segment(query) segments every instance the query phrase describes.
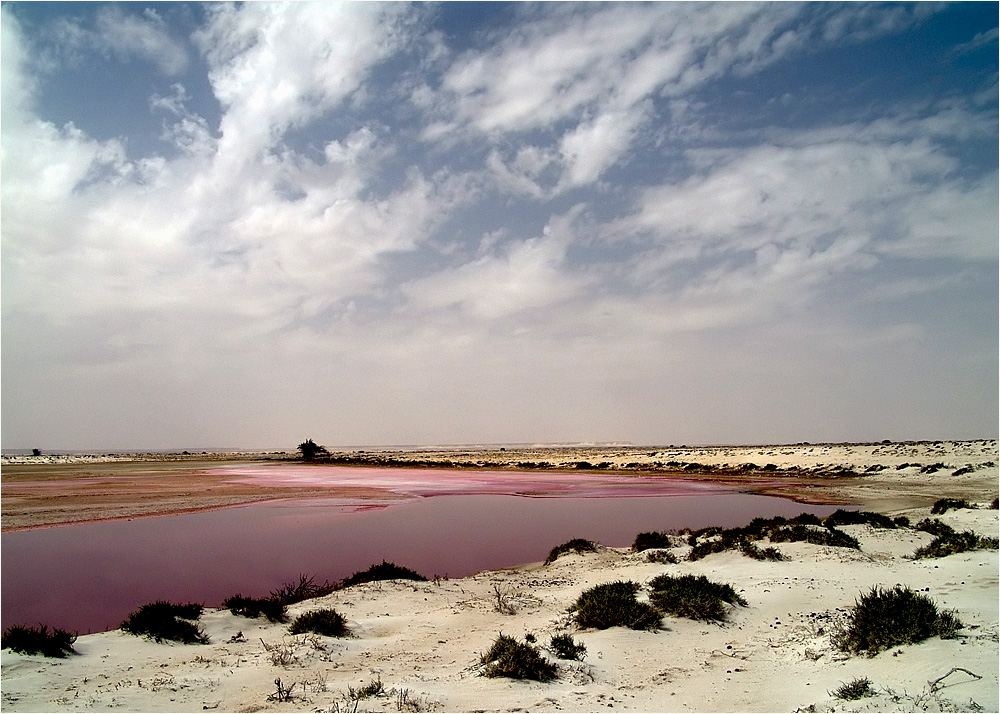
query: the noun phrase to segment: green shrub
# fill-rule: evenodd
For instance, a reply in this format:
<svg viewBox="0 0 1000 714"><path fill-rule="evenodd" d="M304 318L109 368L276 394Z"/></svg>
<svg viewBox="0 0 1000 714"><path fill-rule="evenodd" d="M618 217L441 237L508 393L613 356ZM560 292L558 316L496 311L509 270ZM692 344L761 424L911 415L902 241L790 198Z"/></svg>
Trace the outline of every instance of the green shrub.
<svg viewBox="0 0 1000 714"><path fill-rule="evenodd" d="M789 523L801 525L821 525L822 523L820 518L814 514L808 513L803 513L789 520Z"/></svg>
<svg viewBox="0 0 1000 714"><path fill-rule="evenodd" d="M651 592L650 599L651 604L663 613L698 620L725 621L729 615L725 603L746 607L747 603L729 584L721 584L710 581L704 576L683 575L681 576L659 575L649 582Z"/></svg>
<svg viewBox="0 0 1000 714"><path fill-rule="evenodd" d="M675 564L679 561L674 553L668 550L662 549L657 549L648 553L646 557L648 562L663 564Z"/></svg>
<svg viewBox="0 0 1000 714"><path fill-rule="evenodd" d="M845 628L834 636L834 644L843 651L858 654L862 653L872 656L883 650L899 645L917 643L935 635L947 639L952 637L963 625L951 611L939 612L935 603L928 597L903 586L896 586L888 591L876 586L870 592L858 599L848 618Z"/></svg>
<svg viewBox="0 0 1000 714"><path fill-rule="evenodd" d="M571 634L559 634L552 636L550 643L551 650L561 659L576 660L581 660L586 652L586 648L584 644L576 642Z"/></svg>
<svg viewBox="0 0 1000 714"><path fill-rule="evenodd" d="M236 595L223 600L223 606L235 615L252 618L266 617L270 622L283 623L288 621L286 610L286 605L282 602L271 597L265 598L253 598Z"/></svg>
<svg viewBox="0 0 1000 714"><path fill-rule="evenodd" d="M198 625L190 621L199 618L203 607L197 604L177 605L164 601L158 601L144 605L134 612L119 627L127 633L148 638L160 642L167 640L190 644L208 644L208 638Z"/></svg>
<svg viewBox="0 0 1000 714"><path fill-rule="evenodd" d="M843 700L857 700L874 696L878 693L872 688L872 684L870 680L866 678L857 678L848 683L844 683L832 693L833 697Z"/></svg>
<svg viewBox="0 0 1000 714"><path fill-rule="evenodd" d="M548 555L544 564L549 564L555 561L560 555L571 552L581 553L588 552L596 552L597 548L595 543L586 539L575 538L553 548Z"/></svg>
<svg viewBox="0 0 1000 714"><path fill-rule="evenodd" d="M944 536L954 534L956 531L950 526L937 519L933 519L925 518L917 523L914 529L920 531L929 533L935 536Z"/></svg>
<svg viewBox="0 0 1000 714"><path fill-rule="evenodd" d="M76 639L76 635L55 627L50 633L47 625L41 625L37 628L16 625L10 627L3 631L0 649L10 649L15 652L28 655L39 654L48 657L62 658L69 654L76 654L73 644Z"/></svg>
<svg viewBox="0 0 1000 714"><path fill-rule="evenodd" d="M909 518L904 515L893 518L893 522L897 527L902 528L909 528L911 524Z"/></svg>
<svg viewBox="0 0 1000 714"><path fill-rule="evenodd" d="M977 507L963 499L943 498L936 501L933 505L931 511L931 515L943 514L952 509L973 509Z"/></svg>
<svg viewBox="0 0 1000 714"><path fill-rule="evenodd" d="M654 548L668 548L672 546L670 535L662 532L643 532L636 535L632 548L636 552Z"/></svg>
<svg viewBox="0 0 1000 714"><path fill-rule="evenodd" d="M742 554L753 559L771 561L784 561L789 559L775 548L771 547L760 548L753 541L741 541L740 548Z"/></svg>
<svg viewBox="0 0 1000 714"><path fill-rule="evenodd" d="M895 529L896 526L892 519L882 514L868 511L850 511L838 509L823 522L828 527L832 526L862 524L866 524L875 528L888 529Z"/></svg>
<svg viewBox="0 0 1000 714"><path fill-rule="evenodd" d="M660 613L648 604L640 602L635 598L640 586L636 583L629 581L617 581L596 586L584 591L570 608L576 622L581 627L591 627L599 629L621 626L639 630L645 629L654 630L659 628L661 619Z"/></svg>
<svg viewBox="0 0 1000 714"><path fill-rule="evenodd" d="M382 564L376 564L363 571L355 573L343 581L342 587L348 587L363 583L388 580L402 580L427 581L426 577L410 569L383 560Z"/></svg>
<svg viewBox="0 0 1000 714"><path fill-rule="evenodd" d="M528 679L545 682L557 677L557 667L546 659L536 647L526 643L521 643L514 639L501 633L488 650L480 659L480 664L485 665L481 676L492 677L506 677L516 679Z"/></svg>
<svg viewBox="0 0 1000 714"><path fill-rule="evenodd" d="M860 543L853 537L833 527L829 527L819 530L798 524L793 526L775 530L769 535L771 542L805 542L817 545L860 549Z"/></svg>
<svg viewBox="0 0 1000 714"><path fill-rule="evenodd" d="M289 629L290 634L313 633L330 637L342 637L349 634L344 617L333 609L321 609L307 612L299 616L294 620Z"/></svg>
<svg viewBox="0 0 1000 714"><path fill-rule="evenodd" d="M944 557L956 553L984 549L996 549L998 545L998 538L981 537L971 531L953 532L938 536L929 544L918 549L913 555L914 559Z"/></svg>
<svg viewBox="0 0 1000 714"><path fill-rule="evenodd" d="M348 686L348 698L355 702L365 699L372 698L380 695L385 692L383 684L379 676L376 680L372 680L369 684L358 689Z"/></svg>

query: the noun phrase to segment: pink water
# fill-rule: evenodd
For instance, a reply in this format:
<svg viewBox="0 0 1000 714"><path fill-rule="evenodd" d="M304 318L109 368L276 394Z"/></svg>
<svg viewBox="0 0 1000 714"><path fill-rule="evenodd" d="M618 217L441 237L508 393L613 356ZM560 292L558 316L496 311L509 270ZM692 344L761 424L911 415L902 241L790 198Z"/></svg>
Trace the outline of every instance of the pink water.
<svg viewBox="0 0 1000 714"><path fill-rule="evenodd" d="M822 516L835 511L835 506L805 506L785 499L741 493L722 487L663 477L620 477L583 474L549 474L323 467L241 468L232 476L281 485L330 483L376 487L409 497L405 500L366 502L344 499L314 499L279 501L198 513L69 526L2 535L2 626L42 623L79 632L113 629L137 606L153 600L198 601L213 607L232 594L261 596L302 573L316 573L320 579L338 580L385 559L426 574L458 577L481 571L543 560L552 547L572 538L584 538L613 546L629 546L638 532L688 527L743 525L756 516L793 516L806 511Z"/></svg>

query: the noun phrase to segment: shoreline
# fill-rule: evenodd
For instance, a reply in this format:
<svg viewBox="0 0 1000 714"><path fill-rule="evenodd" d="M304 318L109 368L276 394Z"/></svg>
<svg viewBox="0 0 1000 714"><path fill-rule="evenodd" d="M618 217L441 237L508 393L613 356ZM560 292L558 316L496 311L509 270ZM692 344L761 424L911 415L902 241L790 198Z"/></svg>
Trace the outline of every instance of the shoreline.
<svg viewBox="0 0 1000 714"><path fill-rule="evenodd" d="M199 621L211 641L206 645L159 644L115 630L78 637L77 654L60 661L2 651L4 711L200 711L279 712L296 710L393 712L398 711L628 711L643 712L998 711L1000 684L996 663L1000 654L1000 562L997 550L979 550L920 560L911 556L934 537L914 528L883 529L861 524L839 528L860 542L860 550L799 542L770 542L787 560L760 562L731 549L691 561L691 546L679 538L671 544L676 564L649 561L648 553L599 545L595 553L568 553L547 564L539 562L457 578L422 582L395 580L358 585L288 607L291 618L318 608L333 608L347 619L349 638L290 636L287 625L237 616L225 610L206 609ZM798 460L799 472L825 462L862 471L866 475L817 479L816 493L839 493L865 509L917 521L931 517L958 530L998 537L998 511L988 508L998 492L996 441L950 446L944 455L934 446L900 448L879 455L885 468L870 471L872 452L837 446L823 453L772 454L774 463ZM728 624L665 616L659 631L576 627L567 609L587 588L624 579L644 586L661 573L701 576L732 586L749 604L728 609ZM832 638L859 597L872 588L898 584L914 589L956 615L964 625L958 636L891 648L871 658L839 652ZM481 677L477 661L499 632L523 640L531 634L560 676L548 683ZM546 646L555 634L570 634L587 648L582 662L559 660ZM855 702L834 698L832 691L858 677L870 678L876 695ZM930 514L935 499L966 498L979 507ZM352 700L350 694L377 680L385 691L368 699ZM276 679L293 688L291 701L279 702L273 697ZM733 463L734 453L698 454L701 462ZM957 668L941 686L930 684ZM635 456L605 452L609 460Z"/></svg>

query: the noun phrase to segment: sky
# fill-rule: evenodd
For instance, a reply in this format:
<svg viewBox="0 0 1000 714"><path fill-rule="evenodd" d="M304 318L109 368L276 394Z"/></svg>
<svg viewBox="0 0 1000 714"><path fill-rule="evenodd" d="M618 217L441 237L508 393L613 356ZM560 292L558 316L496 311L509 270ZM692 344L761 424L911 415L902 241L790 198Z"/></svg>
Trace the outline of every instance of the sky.
<svg viewBox="0 0 1000 714"><path fill-rule="evenodd" d="M998 5L994 3L290 3L9 3L2 4L0 222L3 449L292 448L306 438L336 446L495 443L725 444L995 438L998 434Z"/></svg>

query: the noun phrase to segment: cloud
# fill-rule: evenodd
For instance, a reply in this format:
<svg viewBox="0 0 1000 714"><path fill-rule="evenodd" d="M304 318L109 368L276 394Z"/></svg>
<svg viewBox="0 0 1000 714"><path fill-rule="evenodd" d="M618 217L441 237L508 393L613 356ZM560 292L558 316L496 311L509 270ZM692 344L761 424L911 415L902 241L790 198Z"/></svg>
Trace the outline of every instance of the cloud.
<svg viewBox="0 0 1000 714"><path fill-rule="evenodd" d="M134 58L151 62L168 76L175 76L184 72L190 62L184 43L171 37L164 21L154 9L147 8L141 14L127 13L116 5L98 8L91 27L86 26L82 21L65 19L56 24L55 33L62 53L79 61L85 51L92 49L126 62Z"/></svg>

